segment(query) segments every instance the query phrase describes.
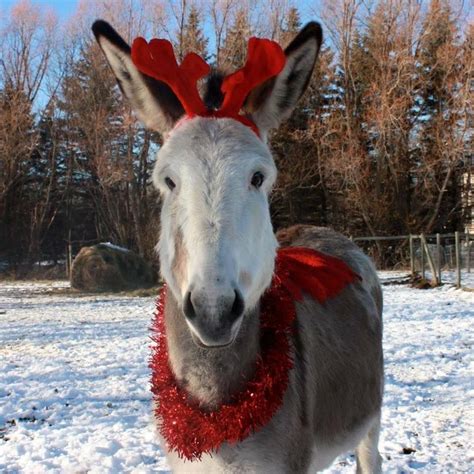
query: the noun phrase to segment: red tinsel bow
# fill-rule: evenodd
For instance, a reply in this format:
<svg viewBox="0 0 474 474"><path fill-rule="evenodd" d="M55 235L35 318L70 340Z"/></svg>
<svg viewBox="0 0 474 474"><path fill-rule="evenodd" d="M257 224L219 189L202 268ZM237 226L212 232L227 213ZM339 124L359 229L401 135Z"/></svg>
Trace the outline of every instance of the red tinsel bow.
<svg viewBox="0 0 474 474"><path fill-rule="evenodd" d="M293 366L290 341L296 316L295 301L301 301L305 292L321 303L336 295L349 284L360 278L343 261L308 248L289 247L278 250L275 272L271 287L263 296L261 302L261 352L256 364L254 378L247 383L246 388L235 396L229 403L224 403L216 411L201 411L197 404L193 404L184 390L180 388L169 365L164 320L164 308L166 300L166 287L163 288L157 302L157 311L152 327L154 346L150 367L152 371L152 390L156 404L155 415L159 422L161 434L167 443L168 449L176 451L180 456L190 460L200 459L202 455L216 450L225 442L232 444L241 441L267 424L282 404L289 380L289 372Z"/></svg>
<svg viewBox="0 0 474 474"><path fill-rule="evenodd" d="M180 101L188 117L200 116L222 118L232 118L251 128L259 137L259 132L255 123L247 117L240 114L240 110L250 91L267 80L275 76L281 72L286 62L286 57L281 47L276 42L266 39L250 38L248 45L248 53L246 63L244 67L224 78L221 89L224 94L223 103L219 110L208 110L200 96L197 87L197 81L210 73L210 67L201 57L194 53L190 53L183 59L182 64L178 65L170 42L163 39L152 39L148 44L144 38L139 37L132 42L131 57L133 62L140 72L165 83L171 88Z"/></svg>

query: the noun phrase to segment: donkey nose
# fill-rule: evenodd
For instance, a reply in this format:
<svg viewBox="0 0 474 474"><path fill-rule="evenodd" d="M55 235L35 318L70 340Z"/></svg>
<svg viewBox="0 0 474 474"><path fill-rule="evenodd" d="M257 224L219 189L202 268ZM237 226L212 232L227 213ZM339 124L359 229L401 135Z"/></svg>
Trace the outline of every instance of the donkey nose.
<svg viewBox="0 0 474 474"><path fill-rule="evenodd" d="M235 296L231 309L230 313L234 320L241 316L243 314L244 310L244 302L243 298L241 294L238 290L234 290Z"/></svg>
<svg viewBox="0 0 474 474"><path fill-rule="evenodd" d="M234 289L234 296L232 300L222 297L218 299L217 309L220 314L220 316L228 320L232 323L236 319L241 316L244 310L244 301L240 291ZM189 290L185 297L183 310L186 317L191 320L206 313L206 304L203 298L199 296L199 293L193 293Z"/></svg>
<svg viewBox="0 0 474 474"><path fill-rule="evenodd" d="M183 311L188 323L192 328L194 333L205 346L213 346L226 345L232 342L241 324L234 324L243 314L245 306L243 298L239 290L235 289L228 295L223 295L216 298L211 303L205 292L195 291L188 291L185 297L183 307Z"/></svg>

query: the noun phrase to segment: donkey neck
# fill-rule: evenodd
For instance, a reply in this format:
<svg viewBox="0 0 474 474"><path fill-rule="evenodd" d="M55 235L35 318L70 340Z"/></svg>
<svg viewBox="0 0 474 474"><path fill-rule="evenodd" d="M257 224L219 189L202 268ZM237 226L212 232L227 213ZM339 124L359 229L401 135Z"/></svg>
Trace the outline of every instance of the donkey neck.
<svg viewBox="0 0 474 474"><path fill-rule="evenodd" d="M203 408L216 409L220 404L229 400L231 396L241 390L253 374L256 359L260 351L259 338L259 312L258 308L244 315L244 319L235 341L229 346L222 348L206 348L198 346L193 340L189 329L184 319L183 313L171 291L168 291L164 315L170 367L175 375L178 383L192 398L198 401Z"/></svg>

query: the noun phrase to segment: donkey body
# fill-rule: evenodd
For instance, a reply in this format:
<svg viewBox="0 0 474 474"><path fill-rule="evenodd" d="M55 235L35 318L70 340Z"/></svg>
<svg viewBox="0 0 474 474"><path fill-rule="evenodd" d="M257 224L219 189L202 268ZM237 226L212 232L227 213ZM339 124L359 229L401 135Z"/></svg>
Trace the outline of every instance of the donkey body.
<svg viewBox="0 0 474 474"><path fill-rule="evenodd" d="M276 169L266 141L267 132L288 117L308 84L322 40L321 28L315 23L308 24L286 49L286 65L278 75L249 93L243 110L258 128L259 135L243 124L231 118L196 117L179 120L185 113L176 95L163 83L139 72L130 58L130 46L106 23L98 20L92 28L117 78L120 86L145 124L167 137L158 154L153 180L163 197L159 248L161 272L169 287L165 309L165 323L170 366L179 384L204 409L216 409L241 389L252 375L260 349L259 301L271 282L278 243L271 226L268 197L276 177ZM377 448L383 387L382 326L382 294L375 270L369 259L349 240L329 229L298 226L279 234L280 245L308 247L341 259L363 278L321 305L308 296L296 304L297 322L291 345L294 364L282 406L266 426L236 445L223 444L218 451L192 462L182 460L172 451L166 453L173 471L187 473L296 473L313 472L326 468L341 453L356 447L358 472L380 472L381 459ZM219 75L213 75L204 85L203 95L209 108L218 108L222 98Z"/></svg>
<svg viewBox="0 0 474 474"><path fill-rule="evenodd" d="M356 447L358 472L380 472L381 460L377 449L383 381L383 365L381 339L382 325L382 294L376 273L370 260L348 239L330 229L307 226L290 228L280 236L282 245L309 247L342 259L362 277L362 281L345 288L341 294L322 305L309 298L302 303L297 303L297 330L292 341L296 364L290 374L290 387L286 393L282 407L266 427L236 446L224 445L217 454L203 456L202 462L196 463L182 460L174 453L168 453L168 459L173 471L187 473L302 473L319 471L328 467L337 456ZM259 312L257 308L245 318L235 342L231 347L210 351L195 345L182 317L182 311L173 296L167 300L165 318L172 367L188 392L209 408L213 408L241 388L242 373L250 375L259 351Z"/></svg>

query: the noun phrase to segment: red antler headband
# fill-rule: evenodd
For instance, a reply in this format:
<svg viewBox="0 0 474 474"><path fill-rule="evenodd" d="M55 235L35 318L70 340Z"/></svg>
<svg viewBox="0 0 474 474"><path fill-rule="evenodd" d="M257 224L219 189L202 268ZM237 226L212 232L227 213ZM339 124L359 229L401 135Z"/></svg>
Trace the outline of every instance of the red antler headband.
<svg viewBox="0 0 474 474"><path fill-rule="evenodd" d="M221 89L224 94L224 100L219 110L208 110L200 96L197 87L197 81L210 73L210 67L201 57L194 53L190 53L183 59L182 64L178 65L170 42L162 39L152 39L148 44L144 38L139 37L133 41L131 53L132 60L139 71L167 84L171 88L182 104L188 119L197 116L224 118L232 118L251 128L259 137L259 132L255 123L247 117L240 114L240 110L247 96L252 89L281 72L285 64L286 58L282 49L276 42L266 39L250 38L248 45L248 53L245 66L237 71L225 77L222 83Z"/></svg>

